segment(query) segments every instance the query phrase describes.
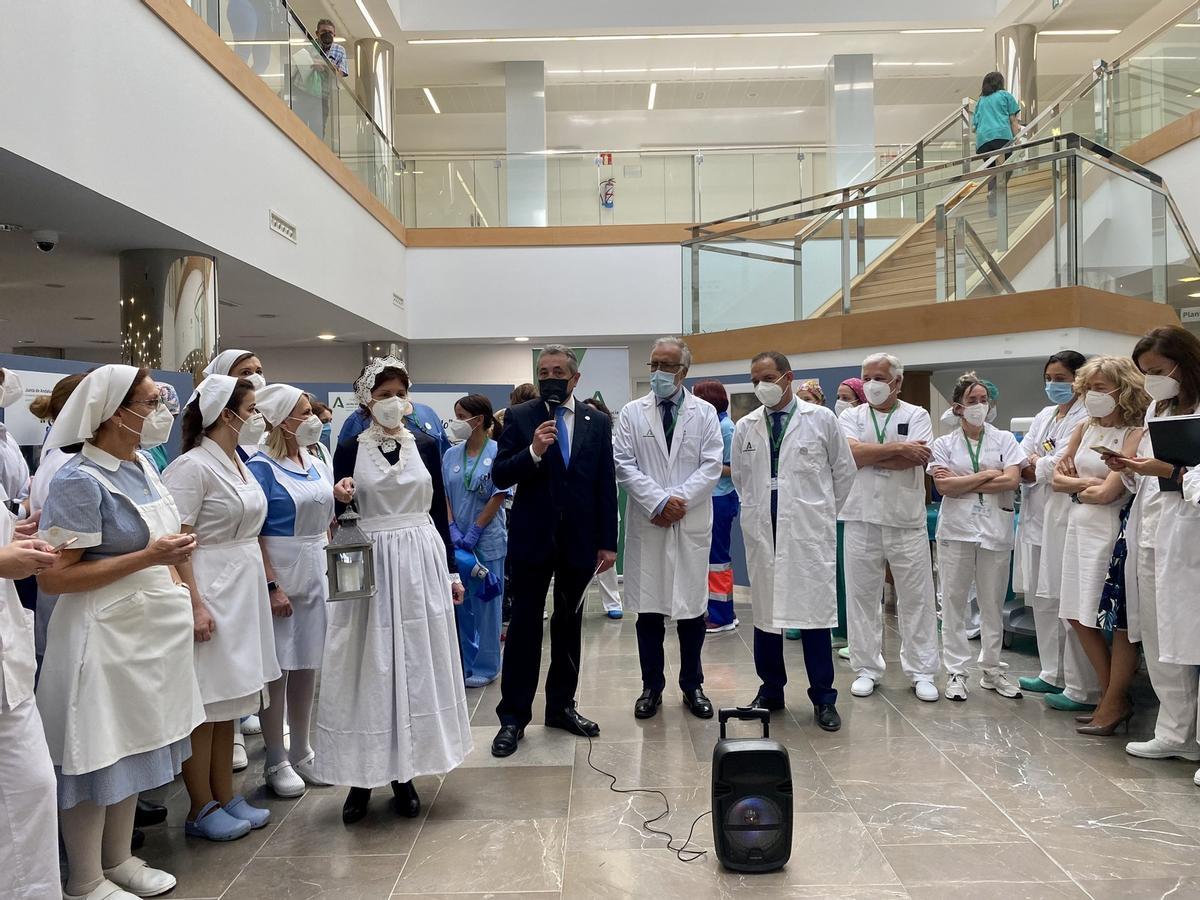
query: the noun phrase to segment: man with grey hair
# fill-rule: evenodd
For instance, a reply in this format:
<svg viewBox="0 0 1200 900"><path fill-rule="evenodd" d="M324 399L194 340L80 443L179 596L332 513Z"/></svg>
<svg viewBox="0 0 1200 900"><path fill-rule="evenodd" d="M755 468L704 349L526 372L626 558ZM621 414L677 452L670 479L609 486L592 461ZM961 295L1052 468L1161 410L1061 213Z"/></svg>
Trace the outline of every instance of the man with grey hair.
<svg viewBox="0 0 1200 900"><path fill-rule="evenodd" d="M501 726L491 746L493 756L506 757L515 752L531 718L540 665L544 609L551 578L554 584L550 645L551 661L546 681L545 724L579 736L596 737L600 726L578 713L575 706L581 646L582 596L593 576L615 565L617 544L617 500L610 419L575 398L574 391L580 379L577 354L568 347L555 344L544 347L537 360L538 398L508 408L492 473L495 488L518 487L509 520L509 557L511 561L513 606L503 660L500 702L496 709Z"/></svg>
<svg viewBox="0 0 1200 900"><path fill-rule="evenodd" d="M875 353L865 359L861 368L866 403L844 410L838 420L858 467L854 486L838 518L845 523L845 565L850 662L857 676L850 690L855 697L869 697L883 673L881 604L886 566L890 565L895 583L901 643L900 664L921 701L935 702L940 696L934 681L939 665L934 587L926 522L924 469L931 457L932 427L928 411L899 399L904 371L899 359L889 353Z"/></svg>
<svg viewBox="0 0 1200 900"><path fill-rule="evenodd" d="M636 625L643 691L634 705L635 718L646 719L655 716L665 688L664 659L665 618L674 618L680 646L679 686L686 706L698 718L712 718L713 706L702 690L703 676L701 660L708 595L708 559L713 516L711 498L722 471L723 441L715 407L686 390L683 385L692 358L689 348L679 337L663 337L654 343L649 362L651 389L647 395L627 404L620 412L613 442L617 480L628 494L625 549L625 606L638 615Z"/></svg>

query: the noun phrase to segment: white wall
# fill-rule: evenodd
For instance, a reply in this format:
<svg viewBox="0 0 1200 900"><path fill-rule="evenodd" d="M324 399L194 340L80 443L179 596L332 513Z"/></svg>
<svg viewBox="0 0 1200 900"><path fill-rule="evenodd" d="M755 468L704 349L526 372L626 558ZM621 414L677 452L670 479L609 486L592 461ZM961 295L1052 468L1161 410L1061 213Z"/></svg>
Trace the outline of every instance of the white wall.
<svg viewBox="0 0 1200 900"><path fill-rule="evenodd" d="M330 345L317 348L268 348L260 354L269 381L287 383L294 382L335 382L352 383L362 369L362 349L359 343L351 345Z"/></svg>
<svg viewBox="0 0 1200 900"><path fill-rule="evenodd" d="M0 84L0 109L5 110L0 146L159 221L195 239L377 323L383 329L402 334L403 326L391 294L404 294L403 246L138 0L109 0L103 3L20 3L6 9L7 24L29 46L45 50L38 60L16 67ZM294 244L268 230L268 211L273 209L298 227L299 243Z"/></svg>
<svg viewBox="0 0 1200 900"><path fill-rule="evenodd" d="M531 337L569 341L611 336L677 333L682 320L681 251L677 245L640 246L475 248L413 248L407 253L410 338L415 340Z"/></svg>
<svg viewBox="0 0 1200 900"><path fill-rule="evenodd" d="M532 353L528 344L490 345L447 343L425 343L411 342L409 346L410 374L416 384L459 384L466 383L514 385L530 381L532 374Z"/></svg>

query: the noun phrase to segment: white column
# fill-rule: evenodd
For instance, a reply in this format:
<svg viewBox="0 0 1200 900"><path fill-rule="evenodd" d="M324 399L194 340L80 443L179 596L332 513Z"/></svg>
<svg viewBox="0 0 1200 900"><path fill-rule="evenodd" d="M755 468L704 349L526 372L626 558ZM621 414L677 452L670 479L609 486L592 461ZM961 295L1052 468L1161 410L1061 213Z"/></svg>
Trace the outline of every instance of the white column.
<svg viewBox="0 0 1200 900"><path fill-rule="evenodd" d="M510 226L545 226L547 222L547 180L545 107L545 66L543 61L511 61L505 63L506 119L506 149L511 154L540 154L523 157L510 156L506 168L507 199L506 224Z"/></svg>
<svg viewBox="0 0 1200 900"><path fill-rule="evenodd" d="M995 54L996 68L1004 77L1007 90L1011 92L1022 108L1020 118L1023 123L1029 123L1038 113L1037 90L1037 63L1036 56L1037 28L1031 24L1017 24L997 30L995 37Z"/></svg>
<svg viewBox="0 0 1200 900"><path fill-rule="evenodd" d="M874 173L876 154L873 71L873 54L843 54L832 57L826 70L826 80L828 144L832 151L833 159L829 170L832 176L831 189L870 179Z"/></svg>

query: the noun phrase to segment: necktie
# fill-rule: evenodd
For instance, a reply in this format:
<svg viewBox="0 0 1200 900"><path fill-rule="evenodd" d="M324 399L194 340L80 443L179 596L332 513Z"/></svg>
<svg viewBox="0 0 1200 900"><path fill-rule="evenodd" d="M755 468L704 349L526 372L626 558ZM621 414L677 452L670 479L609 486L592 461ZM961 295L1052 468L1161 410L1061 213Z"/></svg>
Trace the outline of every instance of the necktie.
<svg viewBox="0 0 1200 900"><path fill-rule="evenodd" d="M783 425L784 412L774 412L770 414L772 419L771 430L771 476L776 477L778 473L779 447L780 448Z"/></svg>
<svg viewBox="0 0 1200 900"><path fill-rule="evenodd" d="M570 439L569 430L566 424L565 417L567 411L567 407L559 405L556 409L555 415L556 421L557 444L563 460L564 466L569 466L570 452Z"/></svg>
<svg viewBox="0 0 1200 900"><path fill-rule="evenodd" d="M667 448L670 450L672 443L674 426L675 422L674 415L674 402L669 399L659 401L662 412L662 421Z"/></svg>

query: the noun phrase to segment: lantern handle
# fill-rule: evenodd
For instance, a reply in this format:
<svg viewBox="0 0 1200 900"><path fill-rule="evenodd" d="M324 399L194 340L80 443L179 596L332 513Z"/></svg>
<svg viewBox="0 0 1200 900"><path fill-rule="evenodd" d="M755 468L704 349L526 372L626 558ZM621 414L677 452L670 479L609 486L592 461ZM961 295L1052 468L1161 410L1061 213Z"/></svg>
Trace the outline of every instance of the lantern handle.
<svg viewBox="0 0 1200 900"><path fill-rule="evenodd" d="M337 518L338 522L343 524L348 523L352 523L358 521L361 517L357 510L356 501L353 497L347 504L343 512Z"/></svg>

